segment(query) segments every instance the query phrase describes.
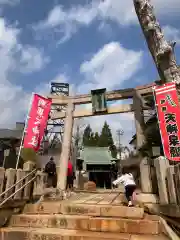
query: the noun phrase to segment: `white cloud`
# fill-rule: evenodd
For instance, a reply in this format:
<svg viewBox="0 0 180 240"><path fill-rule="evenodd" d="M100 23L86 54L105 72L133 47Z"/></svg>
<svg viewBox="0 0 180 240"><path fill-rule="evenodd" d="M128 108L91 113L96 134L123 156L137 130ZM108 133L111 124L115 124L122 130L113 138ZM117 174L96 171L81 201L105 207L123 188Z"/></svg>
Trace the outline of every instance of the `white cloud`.
<svg viewBox="0 0 180 240"><path fill-rule="evenodd" d="M50 82L66 82L70 83L71 90L70 95L81 93L81 94L89 92L91 89L96 88L105 87L108 89L120 88L124 81L128 81L142 66L142 52L138 52L125 48L120 44L116 42L111 42L105 45L96 53L92 57L89 61L86 61L81 64L80 69L81 74L84 76L84 80L77 85L73 84L72 83L67 75L61 73L57 75L54 79L50 81L46 84L43 83L39 85L36 91L43 95L48 95L50 87ZM120 128L124 129L124 135L122 138L122 143L127 146L131 138L134 133L134 121L132 113L126 113L124 114L120 114L105 116L100 116L85 118L82 121L82 125L90 123L94 131L100 131L105 120L107 121L111 128L115 141L117 141L116 136L116 130ZM85 108L90 108L91 104L85 106L81 105L75 109L87 107ZM118 104L122 104L122 101L118 101L113 105Z"/></svg>
<svg viewBox="0 0 180 240"><path fill-rule="evenodd" d="M0 18L0 63L1 61L0 68L0 107L1 111L0 116L0 127L7 127L15 123L16 120L21 120L25 113L27 113L28 103L30 99L30 94L22 89L22 87L13 83L14 77L14 73L22 72L21 71L23 67L30 70L31 65L31 71L37 71L37 66L32 66L32 61L35 61L39 68L39 61L36 61L32 58L25 57L24 52L28 50L26 48L19 40L20 30L14 27L7 25L6 21L2 18ZM36 53L38 52L38 48L35 52Z"/></svg>
<svg viewBox="0 0 180 240"><path fill-rule="evenodd" d="M21 59L20 59L21 71L24 73L29 73L33 71L37 71L43 69L46 64L49 63L50 60L49 57L46 57L43 51L38 49L34 47L28 46L23 46L21 52Z"/></svg>
<svg viewBox="0 0 180 240"><path fill-rule="evenodd" d="M120 89L125 81L127 81L131 79L143 65L142 56L142 52L134 51L133 50L124 48L120 43L116 42L111 42L103 46L90 60L85 62L81 64L80 71L85 77L83 81L79 84L78 88L78 92L83 94L88 92L92 89L103 88L105 87L109 90L116 89ZM94 131L100 131L105 120L106 120L111 127L114 138L116 142L116 130L120 128L124 130L124 134L122 138L122 143L127 146L132 136L135 132L134 125L134 119L132 113L123 113L125 114L120 114L105 116L99 116L87 118L84 118L85 123L90 123ZM119 104L123 104L123 101L116 101L113 105ZM84 106L87 108L91 108L91 104Z"/></svg>
<svg viewBox="0 0 180 240"><path fill-rule="evenodd" d="M122 26L126 26L138 23L136 14L134 9L133 0L120 1L118 0L102 0L104 1L97 0L93 0L89 3L84 5L75 5L68 9L63 9L62 5L56 5L49 13L46 19L35 25L34 28L39 33L40 30L46 30L44 34L47 34L49 28L52 37L52 28L56 28L55 32L54 37L58 34L58 40L60 44L70 39L73 34L77 31L80 26L87 26L91 24L95 20L101 20L102 22L113 21L117 23ZM151 0L155 8L155 11L158 17L174 17L179 15L180 9L180 0Z"/></svg>
<svg viewBox="0 0 180 240"><path fill-rule="evenodd" d="M133 10L132 4L128 4L131 2L125 1L121 6L119 0L113 0L98 1L94 0L90 3L85 5L77 5L66 10L65 11L61 5L56 5L49 13L46 19L42 21L38 24L35 24L33 28L34 28L39 35L39 31L45 30L45 34L49 35L52 28L56 28L54 38L58 32L59 38L59 43L62 43L70 39L73 34L77 31L80 26L87 26L92 23L95 19L104 20L112 20L117 22L122 25L126 25L130 23L133 23L136 18L135 14L132 14ZM47 33L49 29L49 34Z"/></svg>
<svg viewBox="0 0 180 240"><path fill-rule="evenodd" d="M155 8L155 10L159 16L168 17L174 18L175 16L179 16L180 8L180 1L178 0L151 0L153 5Z"/></svg>
<svg viewBox="0 0 180 240"><path fill-rule="evenodd" d="M57 5L50 11L46 20L41 22L40 23L37 27L44 28L48 28L66 25L67 27L69 24L73 25L80 24L87 25L91 23L97 15L97 11L96 7L99 6L95 3L91 3L93 4L88 4L83 6L79 5L76 5L76 7L73 7L65 11L61 5Z"/></svg>
<svg viewBox="0 0 180 240"><path fill-rule="evenodd" d="M142 51L136 51L124 48L120 43L116 42L111 42L103 46L90 60L83 63L80 68L81 73L85 75L85 81L79 86L79 91L89 91L89 89L106 87L108 89L113 89L121 86L123 82L128 80L141 68L143 64L142 59Z"/></svg>
<svg viewBox="0 0 180 240"><path fill-rule="evenodd" d="M72 90L70 95L81 93L81 94L89 92L91 89L96 88L105 87L108 89L120 88L124 81L128 81L142 66L142 53L134 51L129 49L125 49L122 45L116 42L112 42L105 45L95 54L94 54L90 60L82 63L80 67L80 73L84 76L84 80L77 85L71 84L71 82L67 75L61 73L56 76L51 82L69 82ZM129 113L120 114L105 116L98 116L94 117L84 118L82 122L83 125L90 123L94 131L100 131L105 120L106 120L111 127L114 138L116 142L116 130L120 128L124 129L124 135L122 138L122 144L127 145L131 138L134 133L134 123L133 114ZM44 95L49 93L50 85L50 81L46 84L41 84L36 91ZM85 108L91 108L91 103L85 106L81 105L75 109L87 107ZM122 101L118 101L113 105L118 104L122 104Z"/></svg>
<svg viewBox="0 0 180 240"><path fill-rule="evenodd" d="M174 41L178 44L180 44L180 29L178 29L174 27L168 25L164 27L163 26L163 30L166 38L170 41Z"/></svg>

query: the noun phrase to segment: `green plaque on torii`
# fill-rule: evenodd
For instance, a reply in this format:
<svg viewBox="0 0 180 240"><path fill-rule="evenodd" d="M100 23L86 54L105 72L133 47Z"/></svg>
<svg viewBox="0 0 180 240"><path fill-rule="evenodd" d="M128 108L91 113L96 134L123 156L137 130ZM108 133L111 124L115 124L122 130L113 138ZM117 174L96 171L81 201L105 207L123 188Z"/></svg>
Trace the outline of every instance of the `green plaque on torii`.
<svg viewBox="0 0 180 240"><path fill-rule="evenodd" d="M99 113L103 113L107 111L106 93L106 88L101 89L91 90L92 100L92 110L94 114Z"/></svg>

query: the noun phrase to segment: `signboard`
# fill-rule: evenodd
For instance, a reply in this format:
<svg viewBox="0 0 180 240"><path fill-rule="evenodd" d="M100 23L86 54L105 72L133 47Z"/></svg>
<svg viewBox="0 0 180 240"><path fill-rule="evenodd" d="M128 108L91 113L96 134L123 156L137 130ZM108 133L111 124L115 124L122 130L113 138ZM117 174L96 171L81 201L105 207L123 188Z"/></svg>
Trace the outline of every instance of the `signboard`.
<svg viewBox="0 0 180 240"><path fill-rule="evenodd" d="M92 111L94 114L99 113L103 113L107 111L107 107L106 98L105 93L106 95L106 90L105 88L103 89L99 89L93 90L91 91L92 99Z"/></svg>
<svg viewBox="0 0 180 240"><path fill-rule="evenodd" d="M154 93L157 111L158 118L159 122L159 126L161 134L162 144L163 144L164 154L169 160L174 161L180 161L180 110L177 92L175 83L168 83L161 86L157 86L153 87L153 91Z"/></svg>
<svg viewBox="0 0 180 240"><path fill-rule="evenodd" d="M44 131L45 131L51 106L52 101L49 99L48 99L36 94L34 94L30 111L29 113L27 126L24 139L24 148L31 148L35 150L36 151L38 151L42 140L44 135Z"/></svg>

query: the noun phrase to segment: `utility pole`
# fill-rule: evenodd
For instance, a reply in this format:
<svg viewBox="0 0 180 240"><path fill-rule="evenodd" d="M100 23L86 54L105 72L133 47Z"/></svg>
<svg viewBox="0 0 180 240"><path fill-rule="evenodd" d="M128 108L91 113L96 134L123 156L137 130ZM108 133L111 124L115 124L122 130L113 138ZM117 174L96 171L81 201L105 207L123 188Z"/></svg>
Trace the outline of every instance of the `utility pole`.
<svg viewBox="0 0 180 240"><path fill-rule="evenodd" d="M80 134L80 127L78 123L76 130L75 142L76 154L76 158L79 157L79 148Z"/></svg>
<svg viewBox="0 0 180 240"><path fill-rule="evenodd" d="M76 128L76 132L74 137L75 153L75 159L74 163L76 167L76 162L77 158L79 158L80 153L80 149L79 145L81 138L81 129L86 125L84 124L81 125L80 122L78 122Z"/></svg>
<svg viewBox="0 0 180 240"><path fill-rule="evenodd" d="M118 170L120 174L121 170L121 159L122 161L121 154L122 154L121 147L121 136L123 136L124 132L122 129L118 129L116 132L118 137L118 145L119 159L119 163Z"/></svg>

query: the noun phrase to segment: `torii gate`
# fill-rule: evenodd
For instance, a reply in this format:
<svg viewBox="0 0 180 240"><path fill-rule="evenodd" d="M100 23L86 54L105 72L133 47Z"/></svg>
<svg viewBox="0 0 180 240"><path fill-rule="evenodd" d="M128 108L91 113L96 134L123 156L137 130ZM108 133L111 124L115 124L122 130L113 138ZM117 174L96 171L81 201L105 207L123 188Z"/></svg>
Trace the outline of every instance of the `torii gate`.
<svg viewBox="0 0 180 240"><path fill-rule="evenodd" d="M144 133L145 124L144 121L143 110L147 110L149 109L143 102L142 96L152 93L152 85L147 85L135 89L131 88L127 89L111 91L107 92L103 89L95 90L97 96L100 91L102 96L104 96L105 103L107 101L121 100L128 99L132 99L134 103L130 104L121 104L117 106L112 106L106 107L106 103L101 110L95 111L93 109L83 110L74 110L76 104L77 105L92 103L93 107L93 94L80 95L72 96L55 96L53 95L47 96L52 99L52 104L61 105L67 105L66 112L57 112L50 118L54 119L52 120L65 118L64 134L62 146L62 151L57 166L59 166L57 174L58 178L57 188L62 191L64 191L66 187L66 176L70 151L72 136L74 118L95 116L102 115L122 113L134 112L136 132L137 136L137 149L140 149L145 142L146 141ZM150 170L146 169L144 173L144 169L140 169L141 175L141 179L147 178L147 181L141 181L144 185L143 189L147 192L151 192L152 187L150 177ZM143 163L140 167L143 167ZM104 91L102 95L102 90Z"/></svg>
<svg viewBox="0 0 180 240"><path fill-rule="evenodd" d="M153 7L150 0L133 0L134 5L137 16L145 38L150 52L152 56L160 77L162 83L174 81L178 84L180 84L180 73L176 61L175 57L174 50L175 43L171 43L166 41L163 34L160 26L156 19L155 15L153 11ZM76 96L75 98L71 97L67 99L58 99L53 98L53 103L68 104L67 111L65 115L59 117L65 117L65 132L64 136L62 154L61 153L60 169L58 173L58 187L63 190L65 187L65 181L66 183L65 175L67 166L67 162L69 154L71 135L72 137L73 119L75 117L79 117L78 112L74 111L74 104L83 103L88 103L92 101L90 95L83 96ZM142 120L141 112L143 111L143 105L140 99L141 94L141 90L138 91L126 90L116 94L115 92L107 93L107 100L124 99L126 94L130 97L133 97L133 105L127 105L113 112L112 109L108 109L109 114L121 112L126 112L134 110L135 116L135 122L137 134L137 146L140 147L145 140L143 132L143 128L144 124ZM53 117L58 119L58 115ZM89 116L92 116L90 112L89 111Z"/></svg>

